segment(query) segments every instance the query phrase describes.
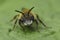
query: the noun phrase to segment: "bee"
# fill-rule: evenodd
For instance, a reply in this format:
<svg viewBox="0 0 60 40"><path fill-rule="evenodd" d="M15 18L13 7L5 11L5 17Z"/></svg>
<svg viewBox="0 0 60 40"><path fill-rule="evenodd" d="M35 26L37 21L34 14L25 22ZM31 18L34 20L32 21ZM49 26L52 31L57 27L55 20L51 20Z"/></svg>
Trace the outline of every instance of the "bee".
<svg viewBox="0 0 60 40"><path fill-rule="evenodd" d="M22 8L22 11L14 10L20 14L15 15L11 21L14 21L15 20L14 24L13 29L9 29L9 33L10 32L15 29L17 21L18 21L18 23L22 29L23 30L25 30L25 27L27 27L31 29L33 29L32 24L33 23L35 22L37 26L36 25L36 29L38 29L39 22L40 23L46 27L46 26L41 20L38 15L31 12L34 7L30 8L32 9Z"/></svg>

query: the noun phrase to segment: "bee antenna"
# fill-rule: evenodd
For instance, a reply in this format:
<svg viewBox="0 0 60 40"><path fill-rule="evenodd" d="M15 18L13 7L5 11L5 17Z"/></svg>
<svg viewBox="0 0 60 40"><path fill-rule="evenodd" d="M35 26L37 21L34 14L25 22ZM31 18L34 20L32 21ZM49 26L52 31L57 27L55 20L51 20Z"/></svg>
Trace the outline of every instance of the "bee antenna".
<svg viewBox="0 0 60 40"><path fill-rule="evenodd" d="M34 7L33 7L28 11L28 15L29 14Z"/></svg>
<svg viewBox="0 0 60 40"><path fill-rule="evenodd" d="M23 12L16 10L14 11L24 14Z"/></svg>

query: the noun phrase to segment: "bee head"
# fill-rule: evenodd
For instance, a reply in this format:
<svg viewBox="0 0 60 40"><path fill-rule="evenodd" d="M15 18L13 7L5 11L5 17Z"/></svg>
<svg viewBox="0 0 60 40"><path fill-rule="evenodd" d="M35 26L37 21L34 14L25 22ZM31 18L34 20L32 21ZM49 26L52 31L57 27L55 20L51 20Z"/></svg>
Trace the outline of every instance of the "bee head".
<svg viewBox="0 0 60 40"><path fill-rule="evenodd" d="M32 8L28 10L29 9L24 8L23 7L22 12L17 10L14 11L21 13L23 16L22 15L22 20L25 25L29 24L30 25L34 19L33 15L30 14L32 9L35 7L32 7Z"/></svg>

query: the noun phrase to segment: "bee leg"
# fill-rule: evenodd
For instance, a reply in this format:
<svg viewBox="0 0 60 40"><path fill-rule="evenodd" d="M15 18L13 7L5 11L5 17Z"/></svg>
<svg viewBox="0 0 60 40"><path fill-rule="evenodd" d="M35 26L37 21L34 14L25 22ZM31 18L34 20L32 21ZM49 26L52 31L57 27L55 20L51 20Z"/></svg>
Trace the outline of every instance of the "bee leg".
<svg viewBox="0 0 60 40"><path fill-rule="evenodd" d="M17 16L16 14L11 21L10 19L10 22L15 20ZM15 26L15 25L17 21L17 19L14 24L13 30ZM13 31L11 30L13 29L9 29L9 32Z"/></svg>
<svg viewBox="0 0 60 40"><path fill-rule="evenodd" d="M17 19L14 24L13 29L9 29L9 32L13 31L16 27Z"/></svg>
<svg viewBox="0 0 60 40"><path fill-rule="evenodd" d="M10 19L10 22L16 19L18 15L15 15L11 21Z"/></svg>
<svg viewBox="0 0 60 40"><path fill-rule="evenodd" d="M20 25L23 31L25 31L25 30L24 26Z"/></svg>
<svg viewBox="0 0 60 40"><path fill-rule="evenodd" d="M46 25L39 19L39 20L46 28Z"/></svg>
<svg viewBox="0 0 60 40"><path fill-rule="evenodd" d="M19 24L23 31L25 31L25 25L24 27L23 22L22 24L20 20L19 23Z"/></svg>
<svg viewBox="0 0 60 40"><path fill-rule="evenodd" d="M36 25L36 29L39 33L39 29L38 24L39 24L37 19L36 21L35 19Z"/></svg>
<svg viewBox="0 0 60 40"><path fill-rule="evenodd" d="M44 25L46 28L46 26L39 18L37 14L37 17L38 21Z"/></svg>

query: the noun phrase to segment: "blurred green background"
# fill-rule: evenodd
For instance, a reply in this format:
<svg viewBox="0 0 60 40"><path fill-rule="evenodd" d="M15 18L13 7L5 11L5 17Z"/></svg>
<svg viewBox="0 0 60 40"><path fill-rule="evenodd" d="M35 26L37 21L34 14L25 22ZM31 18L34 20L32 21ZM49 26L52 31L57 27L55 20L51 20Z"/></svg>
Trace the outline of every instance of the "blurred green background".
<svg viewBox="0 0 60 40"><path fill-rule="evenodd" d="M60 40L60 0L0 0L0 40ZM48 32L48 28L44 29L41 29L40 33L36 32L24 34L21 30L18 31L21 31L17 33L17 30L16 32L17 28L15 31L14 33L14 31L12 32L8 35L8 29L14 27L10 25L9 20L10 20L15 16L13 15L19 14L14 11L14 10L18 9L16 10L22 10L20 9L24 7L29 9L34 6L35 8L31 11L33 12L37 14L38 14L41 19L48 27L52 27ZM56 31L54 32L56 33L53 32L51 35L50 31ZM53 34L53 35L52 36L52 34Z"/></svg>

